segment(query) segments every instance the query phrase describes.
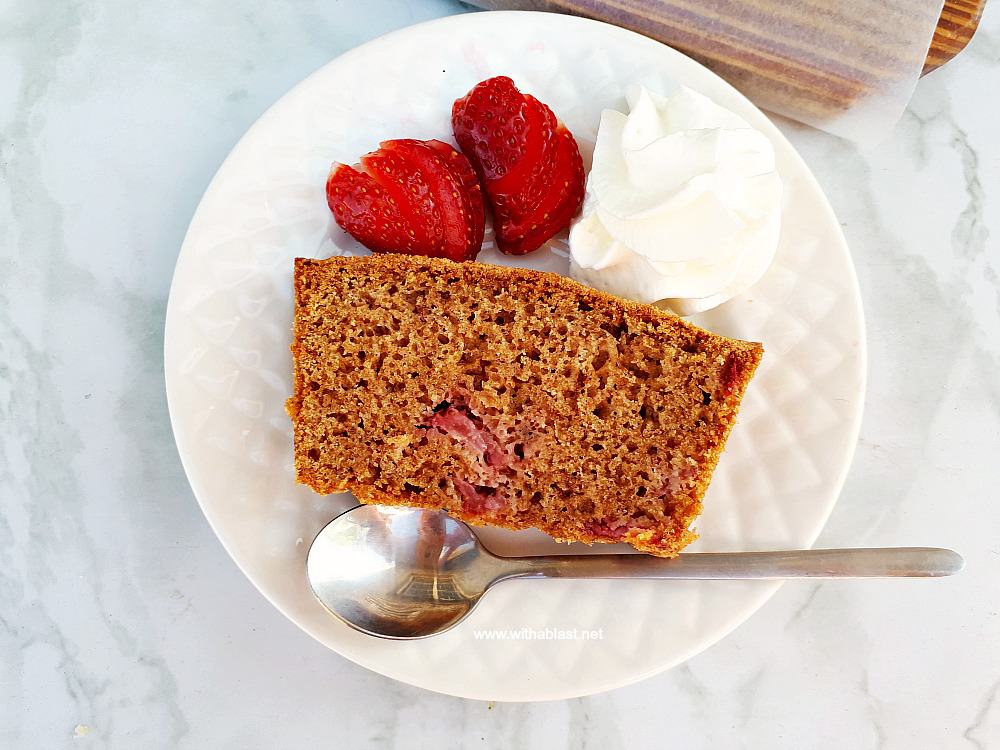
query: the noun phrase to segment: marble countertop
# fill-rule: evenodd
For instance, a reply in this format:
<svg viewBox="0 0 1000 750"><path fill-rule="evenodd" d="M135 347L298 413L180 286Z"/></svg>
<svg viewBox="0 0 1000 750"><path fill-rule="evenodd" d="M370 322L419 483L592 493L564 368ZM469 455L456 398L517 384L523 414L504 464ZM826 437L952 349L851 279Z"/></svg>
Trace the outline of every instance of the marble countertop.
<svg viewBox="0 0 1000 750"><path fill-rule="evenodd" d="M170 7L155 3L13 0L0 6L0 577L0 748L240 748L602 747L769 748L1000 748L1000 507L996 487L1000 463L1000 97L1000 7L990 7L969 50L920 83L909 109L887 142L867 150L794 124L781 124L827 191L852 247L866 308L870 353L869 391L860 445L842 497L819 544L929 544L955 547L967 557L968 570L949 581L800 584L784 588L732 636L678 668L631 687L578 700L539 704L491 704L450 698L392 682L325 650L269 605L229 560L194 502L171 439L162 374L163 319L171 273L189 219L214 170L244 130L285 90L335 55L385 31L466 9L449 0L207 3Z"/></svg>

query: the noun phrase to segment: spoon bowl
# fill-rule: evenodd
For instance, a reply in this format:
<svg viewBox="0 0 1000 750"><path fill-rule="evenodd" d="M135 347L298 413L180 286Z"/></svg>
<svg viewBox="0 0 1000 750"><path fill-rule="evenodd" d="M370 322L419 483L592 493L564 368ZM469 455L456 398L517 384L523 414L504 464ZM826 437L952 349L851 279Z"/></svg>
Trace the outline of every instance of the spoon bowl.
<svg viewBox="0 0 1000 750"><path fill-rule="evenodd" d="M940 577L960 572L965 562L952 550L922 547L872 548L724 553L685 553L671 560L643 554L568 555L512 558L495 556L483 547L470 527L439 510L363 505L341 514L320 531L307 553L307 576L315 596L329 611L354 628L368 634L391 639L423 638L449 630L466 618L493 584L511 578L607 578L765 580L804 578Z"/></svg>
<svg viewBox="0 0 1000 750"><path fill-rule="evenodd" d="M358 630L387 638L415 638L443 632L467 617L487 589L482 576L493 556L482 547L470 528L444 512L364 505L340 515L323 529L311 546L307 560L308 577L315 595L333 613Z"/></svg>

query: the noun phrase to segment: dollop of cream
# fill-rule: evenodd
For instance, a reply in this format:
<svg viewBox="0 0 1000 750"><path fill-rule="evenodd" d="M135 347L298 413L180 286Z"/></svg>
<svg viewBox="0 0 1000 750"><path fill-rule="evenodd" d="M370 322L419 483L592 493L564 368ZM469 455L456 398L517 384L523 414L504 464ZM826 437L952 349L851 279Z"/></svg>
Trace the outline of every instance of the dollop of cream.
<svg viewBox="0 0 1000 750"><path fill-rule="evenodd" d="M629 114L607 109L603 112L582 213L570 231L571 275L578 281L619 296L664 306L683 316L708 310L745 291L761 277L773 260L780 230L782 185L776 170L774 150L768 138L735 114L687 87L665 99L637 85L627 91Z"/></svg>

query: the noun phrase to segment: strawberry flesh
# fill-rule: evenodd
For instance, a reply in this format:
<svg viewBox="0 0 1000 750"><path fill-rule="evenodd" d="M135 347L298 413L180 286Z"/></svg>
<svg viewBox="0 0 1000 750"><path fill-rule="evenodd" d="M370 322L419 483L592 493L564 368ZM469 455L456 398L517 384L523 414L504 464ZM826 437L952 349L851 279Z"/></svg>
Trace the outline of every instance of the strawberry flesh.
<svg viewBox="0 0 1000 750"><path fill-rule="evenodd" d="M440 232L433 219L433 208L425 198L429 191L426 175L415 169L400 155L383 147L360 158L361 167L378 183L391 199L392 204L398 210L406 231L411 238L409 243L416 247L429 248L436 246L440 239Z"/></svg>
<svg viewBox="0 0 1000 750"><path fill-rule="evenodd" d="M456 475L453 479L453 484L463 499L462 504L462 510L468 513L487 514L503 509L506 501L496 488L479 485L474 485Z"/></svg>
<svg viewBox="0 0 1000 750"><path fill-rule="evenodd" d="M557 133L557 150L545 177L547 192L542 192L535 204L538 208L519 220L511 222L505 229L506 252L510 254L524 254L537 248L554 234L552 227L561 228L569 224L583 199L585 179L583 167L575 141L567 129L562 128Z"/></svg>
<svg viewBox="0 0 1000 750"><path fill-rule="evenodd" d="M404 217L390 195L368 175L343 164L334 164L327 182L327 199L337 224L374 252L414 252L417 246L407 232L409 217Z"/></svg>
<svg viewBox="0 0 1000 750"><path fill-rule="evenodd" d="M336 222L356 239L374 252L392 252L464 260L474 259L481 248L484 229L484 208L482 194L469 160L449 145L438 141L422 141L403 139L382 142L379 149L361 158L362 171L342 164L333 164L327 183L327 200Z"/></svg>
<svg viewBox="0 0 1000 750"><path fill-rule="evenodd" d="M523 254L536 249L567 225L582 204L585 180L582 161L576 141L545 104L518 90L510 78L499 76L482 82L454 103L452 114L453 131L459 145L479 174L492 210L498 247L506 254Z"/></svg>
<svg viewBox="0 0 1000 750"><path fill-rule="evenodd" d="M528 122L530 116L528 102L515 87L511 79L501 76L481 82L465 97L454 103L452 113L453 131L462 150L469 157L482 179L488 182L502 178L527 157L533 161L538 155L538 138L528 136L535 130Z"/></svg>
<svg viewBox="0 0 1000 750"><path fill-rule="evenodd" d="M415 181L411 189L425 213L420 217L437 233L431 238L436 247L474 247L478 254L484 231L484 208L481 190L468 159L448 145L438 141L397 140L383 144L383 150L398 156L414 167L418 174L427 176L427 187Z"/></svg>

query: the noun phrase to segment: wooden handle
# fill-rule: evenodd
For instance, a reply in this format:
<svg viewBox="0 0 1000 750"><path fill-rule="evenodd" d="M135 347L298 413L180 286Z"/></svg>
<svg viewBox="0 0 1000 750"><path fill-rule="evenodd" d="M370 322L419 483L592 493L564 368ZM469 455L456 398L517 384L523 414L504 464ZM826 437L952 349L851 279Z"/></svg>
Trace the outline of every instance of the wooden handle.
<svg viewBox="0 0 1000 750"><path fill-rule="evenodd" d="M965 48L972 38L978 26L986 0L946 0L926 58L922 73L924 75L938 68L950 60Z"/></svg>

